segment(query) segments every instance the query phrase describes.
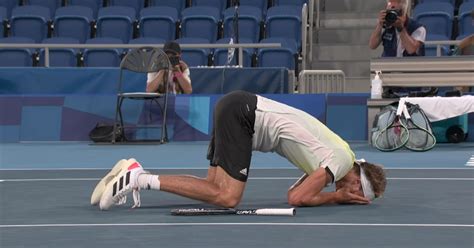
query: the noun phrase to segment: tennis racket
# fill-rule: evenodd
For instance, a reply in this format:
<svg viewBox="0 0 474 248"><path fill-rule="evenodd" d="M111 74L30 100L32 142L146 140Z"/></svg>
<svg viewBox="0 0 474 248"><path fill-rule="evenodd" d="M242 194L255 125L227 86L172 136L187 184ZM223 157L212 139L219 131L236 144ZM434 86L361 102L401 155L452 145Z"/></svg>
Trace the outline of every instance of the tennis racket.
<svg viewBox="0 0 474 248"><path fill-rule="evenodd" d="M177 216L189 216L212 215L251 215L272 216L295 216L296 212L295 208L272 208L250 209L240 209L224 208L220 209L204 208L189 208L185 209L175 209L171 210L171 214Z"/></svg>
<svg viewBox="0 0 474 248"><path fill-rule="evenodd" d="M374 142L374 146L378 149L382 151L393 151L398 149L404 146L408 142L409 138L409 131L406 125L406 120L399 115L394 112L386 112L383 117L387 119L384 121L391 124L375 134Z"/></svg>

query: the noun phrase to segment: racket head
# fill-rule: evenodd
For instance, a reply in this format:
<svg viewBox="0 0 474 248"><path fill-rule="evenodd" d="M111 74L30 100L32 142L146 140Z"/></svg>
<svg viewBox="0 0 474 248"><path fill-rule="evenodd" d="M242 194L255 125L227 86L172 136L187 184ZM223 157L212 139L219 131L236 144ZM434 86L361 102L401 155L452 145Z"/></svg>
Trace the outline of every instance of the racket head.
<svg viewBox="0 0 474 248"><path fill-rule="evenodd" d="M404 119L397 115L391 115L391 116L386 117L390 119L387 121L392 123L390 125L375 134L375 138L373 140L373 145L378 149L382 151L394 151L403 147L408 142L410 134L408 129L406 125L405 119Z"/></svg>

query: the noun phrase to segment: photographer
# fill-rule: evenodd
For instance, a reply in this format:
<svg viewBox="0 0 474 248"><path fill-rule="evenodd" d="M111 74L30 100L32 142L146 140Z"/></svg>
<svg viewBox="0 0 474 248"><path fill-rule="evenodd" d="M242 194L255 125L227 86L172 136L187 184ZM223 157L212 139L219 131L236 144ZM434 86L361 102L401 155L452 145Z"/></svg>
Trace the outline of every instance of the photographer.
<svg viewBox="0 0 474 248"><path fill-rule="evenodd" d="M387 9L380 11L376 27L371 36L369 42L369 47L372 49L376 49L382 42L384 49L381 57L393 57L416 56L424 56L424 43L426 36L426 29L414 20L408 17L407 13L408 7L408 0L387 0Z"/></svg>
<svg viewBox="0 0 474 248"><path fill-rule="evenodd" d="M192 94L192 89L189 68L185 62L181 60L181 49L179 44L173 41L170 41L165 44L163 49L168 56L173 68L169 71L162 70L158 72L148 73L147 78L147 83L146 92L154 92L165 93L165 86L164 81L166 77L168 85L168 92L175 94Z"/></svg>

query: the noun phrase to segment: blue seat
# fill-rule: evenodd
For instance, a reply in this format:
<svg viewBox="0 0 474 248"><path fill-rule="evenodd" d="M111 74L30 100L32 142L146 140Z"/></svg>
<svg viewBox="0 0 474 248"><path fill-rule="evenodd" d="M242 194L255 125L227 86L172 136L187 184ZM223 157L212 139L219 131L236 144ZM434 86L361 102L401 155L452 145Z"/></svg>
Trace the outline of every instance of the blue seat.
<svg viewBox="0 0 474 248"><path fill-rule="evenodd" d="M159 44L163 44L167 41L166 40L158 38L146 37L138 37L140 38L131 39L129 42L129 44L150 44L154 45Z"/></svg>
<svg viewBox="0 0 474 248"><path fill-rule="evenodd" d="M0 51L0 67L29 67L33 66L33 61L32 56L35 50L27 48L2 48ZM1 38L0 43L27 44L36 43L32 39L21 37L8 37L6 38Z"/></svg>
<svg viewBox="0 0 474 248"><path fill-rule="evenodd" d="M222 48L218 48L214 49L214 65L218 66L233 65L231 66L236 65L238 64L237 57L238 49L234 49L234 54L232 59L229 64L228 61L228 50L230 49ZM244 48L243 51L243 66L246 67L251 67L252 65L252 57L255 51L255 49L251 48ZM230 40L230 38L222 38L217 41L216 44L229 44ZM240 39L240 41L239 42L244 44L247 43L254 43L253 41L246 39Z"/></svg>
<svg viewBox="0 0 474 248"><path fill-rule="evenodd" d="M92 9L82 6L68 6L66 7L62 7L57 9L56 14L54 18L54 32L55 36L62 37L67 37L77 39L80 43L84 43L87 38L88 40L91 36L91 23L94 19Z"/></svg>
<svg viewBox="0 0 474 248"><path fill-rule="evenodd" d="M22 6L14 8L12 11L11 24L11 32L12 36L32 38L37 44L47 37L49 29L48 23L50 19L50 13L48 8L39 6Z"/></svg>
<svg viewBox="0 0 474 248"><path fill-rule="evenodd" d="M155 6L170 7L174 8L178 11L179 15L186 6L186 0L150 0L149 5L150 6Z"/></svg>
<svg viewBox="0 0 474 248"><path fill-rule="evenodd" d="M432 3L425 3L419 4L414 8L413 13L414 19L424 25L428 33L435 34L444 35L451 38L452 32L452 25L453 19L454 9L452 5L448 3L438 2L434 2Z"/></svg>
<svg viewBox="0 0 474 248"><path fill-rule="evenodd" d="M240 7L247 6L257 7L257 8L261 10L261 12L265 17L268 7L268 1L266 0L240 0L239 3L240 3ZM231 6L233 6L232 0L231 2Z"/></svg>
<svg viewBox="0 0 474 248"><path fill-rule="evenodd" d="M307 0L273 0L273 5L276 6L293 5L301 7L304 6L302 5L308 2Z"/></svg>
<svg viewBox="0 0 474 248"><path fill-rule="evenodd" d="M474 9L474 1L471 0L470 2L465 2L460 5L459 10L458 21L459 19L459 34L460 36L465 35L474 34L474 30L473 19L471 15L471 14Z"/></svg>
<svg viewBox="0 0 474 248"><path fill-rule="evenodd" d="M139 30L141 37L152 37L159 38L167 40L174 40L176 37L176 24L178 20L178 13L176 9L171 7L162 6L160 7L151 7L145 8L140 12L139 25L140 29Z"/></svg>
<svg viewBox="0 0 474 248"><path fill-rule="evenodd" d="M84 49L84 66L89 67L119 67L121 60L121 55L124 49L108 48L93 48L89 49ZM86 44L123 44L122 39L112 38L94 38L86 41Z"/></svg>
<svg viewBox="0 0 474 248"><path fill-rule="evenodd" d="M87 7L92 9L94 19L97 17L98 11L103 5L103 4L102 0L67 0L67 6L82 6Z"/></svg>
<svg viewBox="0 0 474 248"><path fill-rule="evenodd" d="M145 0L109 0L109 6L122 6L134 8L136 13L139 13L144 6L145 4Z"/></svg>
<svg viewBox="0 0 474 248"><path fill-rule="evenodd" d="M261 10L256 7L248 6L241 6L239 9L238 25L239 29L239 38L248 39L254 43L258 43L260 36L260 30L262 19L262 14ZM234 37L234 22L235 8L231 7L224 11L224 16L223 20L224 26L224 37Z"/></svg>
<svg viewBox="0 0 474 248"><path fill-rule="evenodd" d="M206 66L208 65L209 57L211 50L206 48L182 48L182 59L190 66ZM208 44L209 40L201 38L181 38L176 40L177 43L182 44Z"/></svg>
<svg viewBox="0 0 474 248"><path fill-rule="evenodd" d="M443 41L450 40L447 36L436 34L427 34L425 41ZM425 45L425 56L437 56L437 46L435 45ZM442 45L441 48L441 56L445 56L449 55L449 46L447 45Z"/></svg>
<svg viewBox="0 0 474 248"><path fill-rule="evenodd" d="M77 57L78 49L72 48L56 48L52 49L49 49L49 67L77 67ZM79 40L72 38L57 37L53 38L44 39L42 43L47 44L79 44ZM45 54L44 49L41 49L40 54L40 61L39 66L45 66Z"/></svg>
<svg viewBox="0 0 474 248"><path fill-rule="evenodd" d="M265 21L266 25L266 37L271 38L277 37L289 39L294 41L299 51L301 48L301 8L297 6L275 6L268 9L267 16Z"/></svg>
<svg viewBox="0 0 474 248"><path fill-rule="evenodd" d="M214 7L218 9L221 13L227 6L227 1L225 0L192 0L192 6L201 6Z"/></svg>
<svg viewBox="0 0 474 248"><path fill-rule="evenodd" d="M441 2L448 3L452 5L453 7L455 4L455 0L418 0L418 4L422 3L426 3Z"/></svg>
<svg viewBox="0 0 474 248"><path fill-rule="evenodd" d="M218 32L218 23L220 20L220 13L218 9L214 7L191 7L183 10L182 15L181 29L182 31L182 37L199 38L203 38L208 40L213 43L217 40Z"/></svg>
<svg viewBox="0 0 474 248"><path fill-rule="evenodd" d="M8 19L7 13L7 9L5 7L1 6L0 7L0 37L3 37L5 33L4 21L7 19Z"/></svg>
<svg viewBox="0 0 474 248"><path fill-rule="evenodd" d="M7 16L6 14L8 20L11 15L12 9L18 6L19 2L18 0L0 0L0 6L5 7L7 12Z"/></svg>
<svg viewBox="0 0 474 248"><path fill-rule="evenodd" d="M133 23L135 22L135 18L136 14L134 9L130 7L116 6L112 6L110 7L106 7L99 9L97 21L97 37L103 37L116 38L121 39L123 43L127 43L133 36Z"/></svg>
<svg viewBox="0 0 474 248"><path fill-rule="evenodd" d="M278 48L262 48L258 49L257 55L258 61L258 67L285 67L292 70L296 69L296 64L295 59L297 52L297 48L294 42L291 40L283 38L267 38L260 41L260 43L281 43L282 47Z"/></svg>
<svg viewBox="0 0 474 248"><path fill-rule="evenodd" d="M61 5L61 0L25 0L24 3L24 5L32 5L45 7L49 9L51 14L51 15L55 13L57 8L59 8Z"/></svg>

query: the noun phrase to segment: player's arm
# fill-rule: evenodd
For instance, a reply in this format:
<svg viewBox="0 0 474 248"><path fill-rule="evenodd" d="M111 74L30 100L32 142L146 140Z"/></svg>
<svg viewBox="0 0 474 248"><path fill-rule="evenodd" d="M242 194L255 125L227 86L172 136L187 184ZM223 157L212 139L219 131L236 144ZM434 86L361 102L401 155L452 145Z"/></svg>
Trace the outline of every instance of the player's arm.
<svg viewBox="0 0 474 248"><path fill-rule="evenodd" d="M308 176L304 176L297 181L288 191L288 201L290 205L297 206L316 206L325 204L338 203L337 195L338 196L337 192L321 192L325 186L333 180L332 175L324 168L320 167Z"/></svg>

